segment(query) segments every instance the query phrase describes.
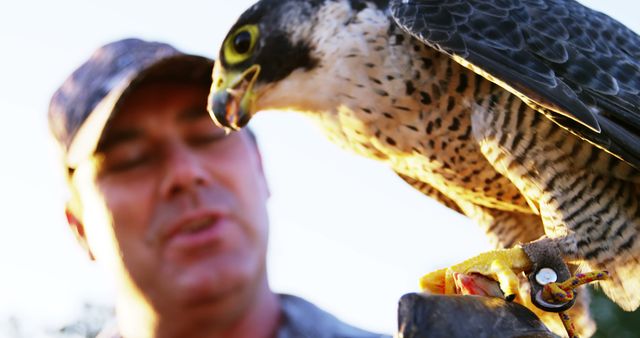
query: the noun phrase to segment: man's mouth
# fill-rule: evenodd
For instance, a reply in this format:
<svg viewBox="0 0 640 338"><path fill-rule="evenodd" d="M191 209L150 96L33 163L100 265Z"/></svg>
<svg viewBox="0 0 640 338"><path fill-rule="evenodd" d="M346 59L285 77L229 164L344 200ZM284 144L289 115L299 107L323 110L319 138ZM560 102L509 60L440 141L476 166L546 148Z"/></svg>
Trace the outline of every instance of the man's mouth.
<svg viewBox="0 0 640 338"><path fill-rule="evenodd" d="M178 222L169 228L166 234L165 241L166 247L177 250L186 250L199 248L205 246L212 246L223 239L224 229L229 219L219 214L203 214L201 215L187 217L183 220Z"/></svg>
<svg viewBox="0 0 640 338"><path fill-rule="evenodd" d="M183 226L180 232L183 233L195 233L207 228L211 226L215 223L215 218L212 216L208 217L206 217L198 219L196 219L188 223Z"/></svg>

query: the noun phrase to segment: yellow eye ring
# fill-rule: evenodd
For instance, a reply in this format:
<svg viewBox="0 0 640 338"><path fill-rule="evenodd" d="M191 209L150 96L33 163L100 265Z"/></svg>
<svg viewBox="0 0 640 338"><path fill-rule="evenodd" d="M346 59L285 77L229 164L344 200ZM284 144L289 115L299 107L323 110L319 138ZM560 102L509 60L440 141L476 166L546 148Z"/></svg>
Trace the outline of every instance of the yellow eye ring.
<svg viewBox="0 0 640 338"><path fill-rule="evenodd" d="M228 37L224 44L224 55L225 59L228 64L237 64L242 62L249 58L254 48L258 38L259 30L257 25L245 25L236 30L233 34Z"/></svg>

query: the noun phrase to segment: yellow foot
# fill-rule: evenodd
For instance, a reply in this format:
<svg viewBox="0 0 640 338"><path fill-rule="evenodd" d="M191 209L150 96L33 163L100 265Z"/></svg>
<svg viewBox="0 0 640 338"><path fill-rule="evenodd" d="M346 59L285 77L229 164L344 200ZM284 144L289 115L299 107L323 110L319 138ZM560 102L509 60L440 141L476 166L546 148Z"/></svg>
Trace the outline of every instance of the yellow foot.
<svg viewBox="0 0 640 338"><path fill-rule="evenodd" d="M487 252L450 267L429 273L422 277L420 281L421 288L425 291L438 294L474 294L498 296L484 280L476 275L485 276L499 283L499 287L506 299L513 300L518 293L519 284L518 273L529 270L533 264L520 246L510 249L504 249Z"/></svg>

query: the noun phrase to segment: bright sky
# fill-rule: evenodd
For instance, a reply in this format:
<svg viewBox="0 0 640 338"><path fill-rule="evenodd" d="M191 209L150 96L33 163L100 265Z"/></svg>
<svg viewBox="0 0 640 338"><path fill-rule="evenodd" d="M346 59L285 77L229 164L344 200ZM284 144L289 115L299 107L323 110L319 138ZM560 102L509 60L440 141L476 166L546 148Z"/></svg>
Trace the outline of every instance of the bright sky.
<svg viewBox="0 0 640 338"><path fill-rule="evenodd" d="M65 192L54 146L49 138L45 117L49 98L61 81L99 46L112 40L133 36L168 42L187 52L214 57L227 29L253 0L217 1L97 1L75 0L42 1L24 0L2 4L0 11L0 39L2 46L0 75L0 335L9 315L24 319L33 337L46 337L42 328L54 328L74 320L85 301L108 304L114 293L106 273L85 258L65 226L63 207ZM396 329L396 303L401 294L416 291L420 274L457 262L488 248L483 235L471 222L413 191L384 166L343 151L326 141L314 125L295 115L280 113L260 114L252 123L260 142L273 197L270 202L271 232L269 270L272 287L278 291L303 296L347 321L371 330L390 332ZM640 4L626 0L590 0L583 3L605 11L640 33L640 23L637 19Z"/></svg>

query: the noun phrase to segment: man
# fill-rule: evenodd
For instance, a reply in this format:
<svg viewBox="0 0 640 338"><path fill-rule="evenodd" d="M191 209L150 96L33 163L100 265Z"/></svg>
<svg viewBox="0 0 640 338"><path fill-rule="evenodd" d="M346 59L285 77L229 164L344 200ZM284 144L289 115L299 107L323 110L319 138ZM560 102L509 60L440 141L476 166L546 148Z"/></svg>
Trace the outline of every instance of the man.
<svg viewBox="0 0 640 338"><path fill-rule="evenodd" d="M311 304L297 297L276 294L269 289L266 271L268 224L266 204L269 195L256 142L248 132L226 134L211 122L206 111L206 101L211 79L212 61L202 57L183 54L166 44L127 39L103 46L69 77L53 96L49 111L50 126L63 151L71 196L66 208L67 219L78 240L91 258L106 264L115 277L118 293L116 304L117 326L113 333L103 332L102 336L131 338L164 337L202 338L225 337L380 337L345 324Z"/></svg>

